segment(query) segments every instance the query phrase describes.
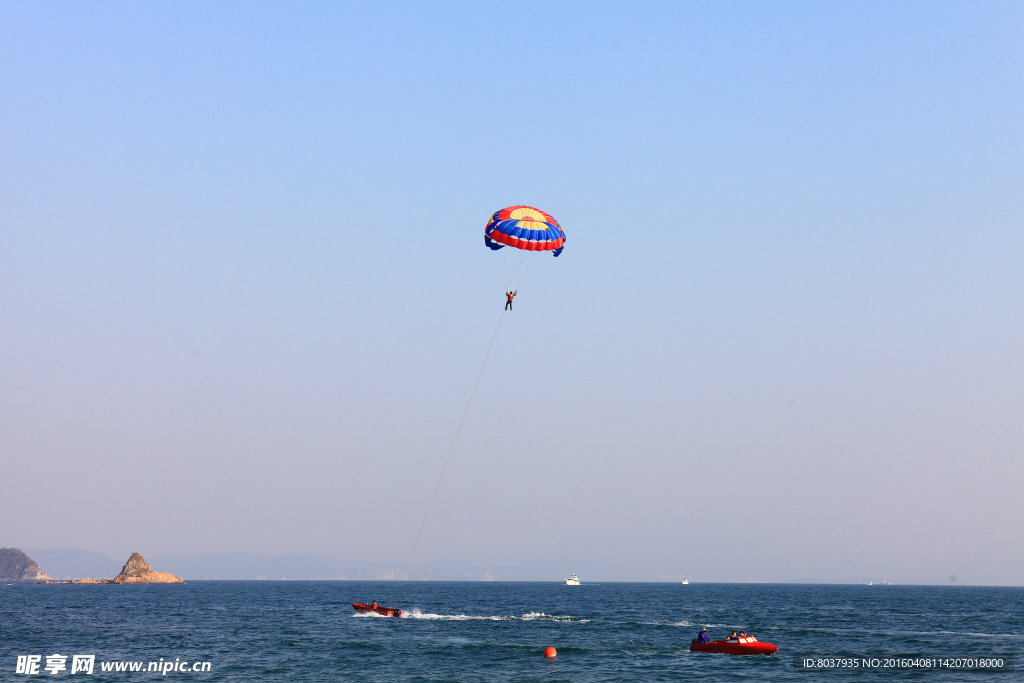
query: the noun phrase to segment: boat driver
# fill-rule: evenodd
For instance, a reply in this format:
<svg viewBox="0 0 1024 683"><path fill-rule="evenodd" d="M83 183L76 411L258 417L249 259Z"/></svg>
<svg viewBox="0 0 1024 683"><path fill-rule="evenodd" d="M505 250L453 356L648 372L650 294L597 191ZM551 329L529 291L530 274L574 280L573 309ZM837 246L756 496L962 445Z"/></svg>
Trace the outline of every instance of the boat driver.
<svg viewBox="0 0 1024 683"><path fill-rule="evenodd" d="M372 607L373 609L377 609L377 603L375 599L372 603Z"/></svg>
<svg viewBox="0 0 1024 683"><path fill-rule="evenodd" d="M707 635L707 629L703 628L697 635L697 643L706 643L711 642Z"/></svg>

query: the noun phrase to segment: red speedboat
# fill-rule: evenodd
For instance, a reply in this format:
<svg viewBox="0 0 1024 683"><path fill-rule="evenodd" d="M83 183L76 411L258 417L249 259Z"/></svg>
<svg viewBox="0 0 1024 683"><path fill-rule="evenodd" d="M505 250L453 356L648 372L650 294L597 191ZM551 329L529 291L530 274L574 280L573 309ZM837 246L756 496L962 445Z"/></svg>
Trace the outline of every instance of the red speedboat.
<svg viewBox="0 0 1024 683"><path fill-rule="evenodd" d="M773 644L758 641L752 635L734 640L718 640L706 643L692 642L690 648L690 652L703 652L739 655L751 655L755 654L766 655L775 653L779 648Z"/></svg>
<svg viewBox="0 0 1024 683"><path fill-rule="evenodd" d="M352 603L353 608L359 613L363 614L373 612L386 617L401 617L401 610L390 607L376 606L368 604L358 603Z"/></svg>

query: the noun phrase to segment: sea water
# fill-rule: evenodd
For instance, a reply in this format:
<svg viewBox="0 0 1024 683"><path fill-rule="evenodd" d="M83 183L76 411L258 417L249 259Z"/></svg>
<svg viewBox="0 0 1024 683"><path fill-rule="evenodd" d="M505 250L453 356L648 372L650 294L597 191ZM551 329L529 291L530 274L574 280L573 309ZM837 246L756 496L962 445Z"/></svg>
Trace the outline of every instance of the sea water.
<svg viewBox="0 0 1024 683"><path fill-rule="evenodd" d="M17 672L19 657L38 656L38 678L107 681L199 680L204 681L609 681L746 680L914 680L939 681L1024 680L1024 588L642 583L586 583L571 587L558 583L494 582L247 581L195 581L180 585L43 585L22 583L0 587L0 681L31 679ZM714 640L741 629L781 648L774 656L733 656L688 652L689 643L703 626ZM402 619L356 615L350 603L376 601L403 609ZM925 666L925 660L956 665L1002 658L1002 668ZM93 674L71 673L73 655L93 656ZM51 655L67 656L65 669L45 670ZM140 671L101 670L137 662ZM542 652L547 645L557 648L557 658L544 659Z"/></svg>

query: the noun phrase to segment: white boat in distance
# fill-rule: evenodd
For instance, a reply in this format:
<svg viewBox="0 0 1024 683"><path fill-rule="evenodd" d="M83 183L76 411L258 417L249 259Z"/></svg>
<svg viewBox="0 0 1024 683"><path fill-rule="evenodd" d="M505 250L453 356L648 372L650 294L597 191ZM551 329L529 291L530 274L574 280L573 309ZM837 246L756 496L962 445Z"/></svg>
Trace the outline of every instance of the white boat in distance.
<svg viewBox="0 0 1024 683"><path fill-rule="evenodd" d="M576 586L581 585L579 579L575 574L571 574L565 581L565 585L574 585Z"/></svg>
<svg viewBox="0 0 1024 683"><path fill-rule="evenodd" d="M686 578L685 578L681 580L682 585L687 585L689 584L689 580Z"/></svg>

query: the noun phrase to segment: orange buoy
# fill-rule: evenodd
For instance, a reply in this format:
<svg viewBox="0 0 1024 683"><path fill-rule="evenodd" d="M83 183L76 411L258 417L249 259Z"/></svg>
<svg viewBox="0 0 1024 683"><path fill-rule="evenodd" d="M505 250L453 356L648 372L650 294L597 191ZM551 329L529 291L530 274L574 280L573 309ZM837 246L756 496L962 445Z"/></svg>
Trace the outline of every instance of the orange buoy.
<svg viewBox="0 0 1024 683"><path fill-rule="evenodd" d="M553 647L549 646L544 649L544 656L547 658L555 658L557 655L557 650Z"/></svg>

